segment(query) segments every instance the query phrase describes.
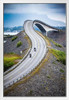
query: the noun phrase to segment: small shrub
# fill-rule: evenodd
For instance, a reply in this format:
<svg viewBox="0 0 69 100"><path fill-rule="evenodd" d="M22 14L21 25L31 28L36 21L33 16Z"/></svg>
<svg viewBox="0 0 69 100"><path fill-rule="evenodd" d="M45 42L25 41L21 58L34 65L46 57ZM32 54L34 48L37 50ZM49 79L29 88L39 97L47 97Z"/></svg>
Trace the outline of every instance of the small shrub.
<svg viewBox="0 0 69 100"><path fill-rule="evenodd" d="M14 36L12 39L13 42L16 38L17 40L17 36Z"/></svg>
<svg viewBox="0 0 69 100"><path fill-rule="evenodd" d="M22 44L22 42L20 41L18 42L17 43L17 47L20 47Z"/></svg>
<svg viewBox="0 0 69 100"><path fill-rule="evenodd" d="M65 71L63 69L59 69L61 70L59 71L63 73Z"/></svg>
<svg viewBox="0 0 69 100"><path fill-rule="evenodd" d="M49 74L47 77L48 78L50 78Z"/></svg>
<svg viewBox="0 0 69 100"><path fill-rule="evenodd" d="M58 50L53 49L49 49L49 50L57 59L57 61L59 61L65 65L66 63L66 56L65 52Z"/></svg>
<svg viewBox="0 0 69 100"><path fill-rule="evenodd" d="M56 43L54 43L55 45L61 48L62 46L60 44Z"/></svg>
<svg viewBox="0 0 69 100"><path fill-rule="evenodd" d="M11 53L7 53L10 54L16 54L13 52L9 52Z"/></svg>

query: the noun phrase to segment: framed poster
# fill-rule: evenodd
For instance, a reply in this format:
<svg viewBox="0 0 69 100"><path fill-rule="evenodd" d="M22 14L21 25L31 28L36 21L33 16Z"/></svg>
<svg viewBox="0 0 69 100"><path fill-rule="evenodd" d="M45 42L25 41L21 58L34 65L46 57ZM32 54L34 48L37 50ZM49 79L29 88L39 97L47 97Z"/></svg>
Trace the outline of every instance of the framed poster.
<svg viewBox="0 0 69 100"><path fill-rule="evenodd" d="M25 97L30 97L30 99L32 99L31 97L39 97L43 97L40 99L47 99L45 98L51 99L52 96L54 100L59 98L57 97L63 97L58 99L66 99L68 100L68 54L68 40L69 42L68 35L68 0L64 1L66 0L61 1L61 0L56 1L52 0L53 1L41 0L42 1L22 0L18 1L18 0L13 1L9 0L4 0L0 2L1 18L0 20L1 24L0 30L1 30L0 38L1 42L0 41L1 47L0 46L1 52L0 56L1 55L0 59L1 65L0 75L1 81L1 98L3 99L7 98L8 99L14 97L13 99L21 99L25 99Z"/></svg>

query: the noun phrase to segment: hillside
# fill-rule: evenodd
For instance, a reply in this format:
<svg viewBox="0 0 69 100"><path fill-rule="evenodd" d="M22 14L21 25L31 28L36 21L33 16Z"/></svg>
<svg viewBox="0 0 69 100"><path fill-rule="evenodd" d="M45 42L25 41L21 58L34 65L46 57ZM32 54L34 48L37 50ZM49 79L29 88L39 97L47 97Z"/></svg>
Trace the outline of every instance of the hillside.
<svg viewBox="0 0 69 100"><path fill-rule="evenodd" d="M53 31L49 31L47 35L47 36L55 41L60 44L64 46L65 48L66 46L66 32L64 31L65 32L59 31L61 32Z"/></svg>
<svg viewBox="0 0 69 100"><path fill-rule="evenodd" d="M55 46L56 42L55 43L54 45L54 41L53 43L46 37L46 38L41 35L40 32L36 32L39 34L46 40L47 46L49 50L42 61L37 67L35 70L34 70L24 78L20 81L15 84L14 85L7 88L4 93L5 96L66 96L66 67L65 63L63 64L60 60L58 61L57 59L50 50L52 50L51 48L55 49L56 53L55 53L56 55L57 51L58 50L62 50L60 51L58 52L59 54L61 54L60 55L62 58L61 53L59 53L60 52L63 52L63 55L65 55L65 53L63 51L65 51L64 49L65 47L58 45L56 47L56 44ZM57 37L57 35L55 35L53 39L55 39L56 36L56 40L55 41L57 41L59 44L59 40L58 42L59 38L63 44L64 39L61 40L62 35L61 35ZM50 37L53 37L50 35L49 33ZM57 56L59 57L59 55Z"/></svg>
<svg viewBox="0 0 69 100"><path fill-rule="evenodd" d="M21 55L20 52L21 51L23 51L29 48L29 45L27 39L24 38L28 35L25 34L25 32L21 32L16 35L17 36L17 40L16 38L13 42L12 39L14 36L13 37L9 36L11 37L7 37L4 39L8 42L4 43L4 54L13 52L14 53L19 54L17 55ZM17 48L17 46L16 46L18 41L21 41L22 43L22 45L21 46ZM22 52L23 54L25 53L23 52Z"/></svg>
<svg viewBox="0 0 69 100"><path fill-rule="evenodd" d="M13 35L4 35L4 42L5 40L4 47L4 71L8 70L9 68L16 64L20 61L22 60L20 59L24 59L22 58L27 54L29 49L31 46L31 42L28 36L27 37L27 33L26 35L24 31L22 31L16 35L12 36Z"/></svg>

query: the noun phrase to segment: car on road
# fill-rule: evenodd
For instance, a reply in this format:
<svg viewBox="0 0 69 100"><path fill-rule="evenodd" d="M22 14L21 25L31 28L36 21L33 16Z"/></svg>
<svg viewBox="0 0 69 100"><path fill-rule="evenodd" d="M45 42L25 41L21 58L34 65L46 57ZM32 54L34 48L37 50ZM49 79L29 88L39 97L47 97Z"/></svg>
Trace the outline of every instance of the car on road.
<svg viewBox="0 0 69 100"><path fill-rule="evenodd" d="M32 55L30 53L30 59Z"/></svg>
<svg viewBox="0 0 69 100"><path fill-rule="evenodd" d="M34 51L36 51L36 48L34 46Z"/></svg>

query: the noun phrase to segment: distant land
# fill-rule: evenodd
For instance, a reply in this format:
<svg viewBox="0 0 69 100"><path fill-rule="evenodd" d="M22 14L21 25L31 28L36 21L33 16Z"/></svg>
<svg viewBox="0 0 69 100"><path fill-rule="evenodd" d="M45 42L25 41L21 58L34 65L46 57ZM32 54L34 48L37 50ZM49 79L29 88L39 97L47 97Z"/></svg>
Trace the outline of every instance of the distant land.
<svg viewBox="0 0 69 100"><path fill-rule="evenodd" d="M18 27L14 26L16 27L4 27L4 32L14 32L18 31L19 32L23 30L23 26L16 26Z"/></svg>
<svg viewBox="0 0 69 100"><path fill-rule="evenodd" d="M14 27L4 27L4 32L20 32L20 31L24 30L23 26L16 26ZM55 28L59 29L66 30L66 27L64 26L56 26L58 27L54 26ZM35 25L34 28L34 29L40 31Z"/></svg>
<svg viewBox="0 0 69 100"><path fill-rule="evenodd" d="M59 29L66 30L66 24L64 22L60 21L58 21L48 18L48 16L46 16L46 21L44 23L46 22L47 24L55 28ZM24 30L23 26L18 26L20 25L16 26L10 27L12 26L8 27L5 27L4 25L4 32L19 32L23 30ZM35 26L34 25L34 29L38 31L41 31ZM36 18L35 20L37 20Z"/></svg>

